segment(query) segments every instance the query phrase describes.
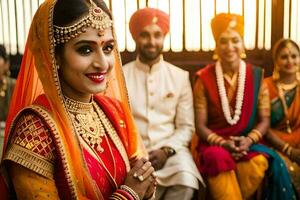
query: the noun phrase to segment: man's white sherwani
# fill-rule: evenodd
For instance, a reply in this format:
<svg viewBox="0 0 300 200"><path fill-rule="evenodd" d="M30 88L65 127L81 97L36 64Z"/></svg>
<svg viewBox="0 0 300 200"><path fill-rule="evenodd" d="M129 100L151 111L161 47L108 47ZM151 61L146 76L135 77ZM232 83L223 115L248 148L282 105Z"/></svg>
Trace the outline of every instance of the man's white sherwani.
<svg viewBox="0 0 300 200"><path fill-rule="evenodd" d="M161 57L160 61L151 67L137 60L127 64L123 68L134 118L139 132L148 151L155 150L165 146L171 147L176 151L175 155L169 158L164 166L161 170L155 171L158 178L158 183L163 186L182 185L198 189L198 180L203 182L195 164L189 151L188 146L194 131L194 117L192 92L188 72L185 71L165 61Z"/></svg>

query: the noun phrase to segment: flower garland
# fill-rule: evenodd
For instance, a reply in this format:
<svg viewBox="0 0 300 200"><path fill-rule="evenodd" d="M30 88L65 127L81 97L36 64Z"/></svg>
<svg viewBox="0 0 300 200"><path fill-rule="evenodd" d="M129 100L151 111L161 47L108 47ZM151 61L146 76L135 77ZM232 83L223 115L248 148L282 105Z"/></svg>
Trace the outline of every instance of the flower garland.
<svg viewBox="0 0 300 200"><path fill-rule="evenodd" d="M226 92L224 81L223 72L220 61L219 60L216 64L216 74L217 84L221 101L222 109L227 122L231 125L234 125L238 122L240 118L244 95L245 82L246 74L246 65L244 61L241 61L239 67L238 85L236 99L236 103L235 108L234 115L232 118L231 115L230 110L229 103Z"/></svg>

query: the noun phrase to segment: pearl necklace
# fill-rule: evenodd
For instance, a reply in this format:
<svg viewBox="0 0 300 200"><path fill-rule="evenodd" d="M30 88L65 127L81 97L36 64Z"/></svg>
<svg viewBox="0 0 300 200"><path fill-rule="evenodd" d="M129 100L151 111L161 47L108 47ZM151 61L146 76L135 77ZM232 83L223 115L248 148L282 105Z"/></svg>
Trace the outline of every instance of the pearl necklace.
<svg viewBox="0 0 300 200"><path fill-rule="evenodd" d="M231 125L234 125L239 121L241 113L242 103L243 105L244 92L246 73L246 65L244 61L241 61L239 67L238 85L236 99L236 103L235 108L234 115L232 118L231 116L229 103L228 98L226 92L224 81L223 72L220 61L219 60L216 64L216 74L217 84L223 112L227 122Z"/></svg>

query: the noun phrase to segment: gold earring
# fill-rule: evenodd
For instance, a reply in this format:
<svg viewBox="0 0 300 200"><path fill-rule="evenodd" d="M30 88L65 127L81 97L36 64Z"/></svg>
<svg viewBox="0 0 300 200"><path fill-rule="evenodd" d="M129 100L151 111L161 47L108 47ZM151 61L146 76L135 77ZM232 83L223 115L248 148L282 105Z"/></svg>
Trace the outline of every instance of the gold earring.
<svg viewBox="0 0 300 200"><path fill-rule="evenodd" d="M213 60L218 60L219 58L218 54L215 52L214 53L212 57Z"/></svg>
<svg viewBox="0 0 300 200"><path fill-rule="evenodd" d="M296 79L299 83L300 79L300 66L299 66L297 71L296 74Z"/></svg>
<svg viewBox="0 0 300 200"><path fill-rule="evenodd" d="M240 58L243 59L247 58L247 56L245 52L243 52L240 54Z"/></svg>
<svg viewBox="0 0 300 200"><path fill-rule="evenodd" d="M56 66L57 70L61 69L60 68L60 67L57 63Z"/></svg>
<svg viewBox="0 0 300 200"><path fill-rule="evenodd" d="M274 81L276 81L280 79L280 76L279 71L277 66L275 66L273 72L272 77Z"/></svg>

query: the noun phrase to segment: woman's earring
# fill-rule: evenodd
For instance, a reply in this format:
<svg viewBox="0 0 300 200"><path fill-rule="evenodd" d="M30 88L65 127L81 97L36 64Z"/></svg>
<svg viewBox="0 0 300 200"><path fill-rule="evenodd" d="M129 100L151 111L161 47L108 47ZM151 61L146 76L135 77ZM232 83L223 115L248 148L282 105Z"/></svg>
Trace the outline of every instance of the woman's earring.
<svg viewBox="0 0 300 200"><path fill-rule="evenodd" d="M280 79L280 75L279 72L278 67L275 66L273 72L272 77L274 81L276 81Z"/></svg>
<svg viewBox="0 0 300 200"><path fill-rule="evenodd" d="M299 66L297 71L296 74L296 78L299 83L300 81L300 66Z"/></svg>
<svg viewBox="0 0 300 200"><path fill-rule="evenodd" d="M247 58L247 56L245 52L243 52L240 54L240 58L243 59Z"/></svg>
<svg viewBox="0 0 300 200"><path fill-rule="evenodd" d="M59 70L60 68L60 67L57 63L56 65L56 69Z"/></svg>
<svg viewBox="0 0 300 200"><path fill-rule="evenodd" d="M218 61L219 57L217 53L215 51L212 57L212 59L216 61L217 59Z"/></svg>

